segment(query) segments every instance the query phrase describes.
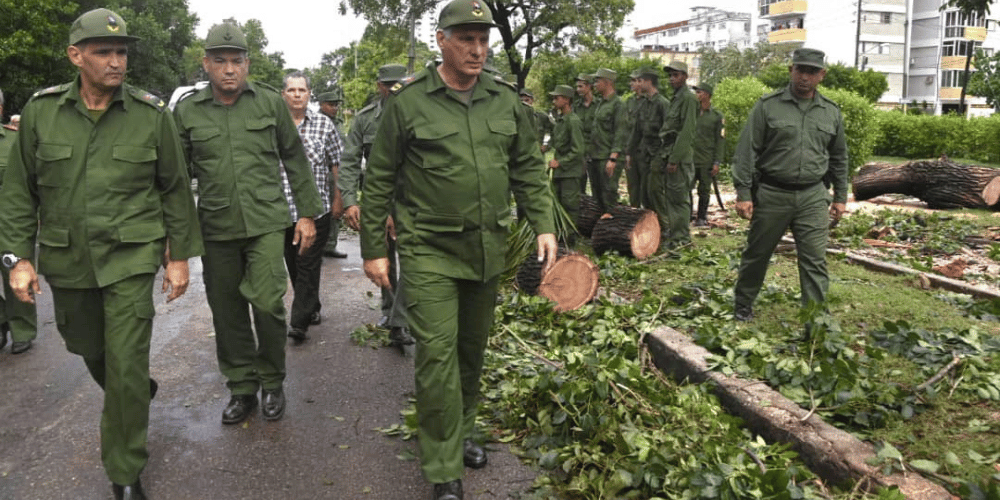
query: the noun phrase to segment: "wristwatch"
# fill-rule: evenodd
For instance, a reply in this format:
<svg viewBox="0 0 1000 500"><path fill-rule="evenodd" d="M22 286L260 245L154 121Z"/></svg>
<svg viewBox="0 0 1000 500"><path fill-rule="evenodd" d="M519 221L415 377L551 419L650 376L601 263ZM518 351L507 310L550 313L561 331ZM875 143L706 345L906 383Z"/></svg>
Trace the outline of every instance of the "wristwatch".
<svg viewBox="0 0 1000 500"><path fill-rule="evenodd" d="M8 269L12 269L21 259L16 256L12 253L8 252L3 254L0 260L2 260L2 264Z"/></svg>

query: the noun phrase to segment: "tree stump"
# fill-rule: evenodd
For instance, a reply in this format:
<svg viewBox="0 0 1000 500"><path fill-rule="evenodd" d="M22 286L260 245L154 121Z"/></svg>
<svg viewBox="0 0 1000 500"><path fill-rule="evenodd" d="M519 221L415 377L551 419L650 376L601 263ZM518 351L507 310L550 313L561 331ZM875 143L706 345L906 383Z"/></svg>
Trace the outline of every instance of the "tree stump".
<svg viewBox="0 0 1000 500"><path fill-rule="evenodd" d="M852 184L855 200L865 200L884 194L895 193L916 197L933 209L962 208L997 208L997 203L1000 198L1000 170L986 167L957 164L945 158L935 160L918 160L899 165L884 163L869 163L862 168L854 178Z"/></svg>
<svg viewBox="0 0 1000 500"><path fill-rule="evenodd" d="M660 227L655 213L649 210L620 205L614 207L595 224L592 235L592 246L596 254L601 255L610 250L617 250L620 254L641 260L655 253L658 249L660 242Z"/></svg>
<svg viewBox="0 0 1000 500"><path fill-rule="evenodd" d="M554 310L562 312L577 309L592 300L596 294L599 283L599 271L596 265L584 255L560 248L559 255L553 265L543 277L542 273L543 263L534 258L527 258L519 269L515 281L519 289L531 295L540 295L549 299L556 303Z"/></svg>
<svg viewBox="0 0 1000 500"><path fill-rule="evenodd" d="M600 217L603 215L595 198L591 196L582 195L577 220L575 221L577 229L582 236L589 238L591 237L594 226Z"/></svg>

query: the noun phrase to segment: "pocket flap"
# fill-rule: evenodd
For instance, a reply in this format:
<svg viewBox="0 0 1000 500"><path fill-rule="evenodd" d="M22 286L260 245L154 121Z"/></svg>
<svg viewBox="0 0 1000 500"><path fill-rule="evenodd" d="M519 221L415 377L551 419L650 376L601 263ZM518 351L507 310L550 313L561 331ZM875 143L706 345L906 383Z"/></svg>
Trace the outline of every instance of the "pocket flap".
<svg viewBox="0 0 1000 500"><path fill-rule="evenodd" d="M60 227L42 225L39 230L38 239L40 245L63 248L69 246L70 237L69 236L69 229Z"/></svg>
<svg viewBox="0 0 1000 500"><path fill-rule="evenodd" d="M263 130L267 128L276 126L276 120L273 118L248 118L246 121L246 126L247 130Z"/></svg>
<svg viewBox="0 0 1000 500"><path fill-rule="evenodd" d="M221 134L221 130L217 128L213 127L201 127L199 128L195 128L191 130L190 135L191 140L197 142L206 141Z"/></svg>
<svg viewBox="0 0 1000 500"><path fill-rule="evenodd" d="M112 155L115 160L123 161L131 163L147 163L157 160L157 153L155 148L151 147L143 147L123 145L117 145L113 147Z"/></svg>
<svg viewBox="0 0 1000 500"><path fill-rule="evenodd" d="M126 243L145 243L157 240L165 237L165 231L161 224L152 222L150 223L145 223L122 226L118 230L119 241Z"/></svg>
<svg viewBox="0 0 1000 500"><path fill-rule="evenodd" d="M451 215L430 213L417 215L414 220L414 224L416 228L438 233L449 232L461 232L464 228L464 218L458 215Z"/></svg>
<svg viewBox="0 0 1000 500"><path fill-rule="evenodd" d="M46 144L42 143L37 146L35 155L38 160L45 161L51 161L64 160L70 158L72 155L72 145Z"/></svg>
<svg viewBox="0 0 1000 500"><path fill-rule="evenodd" d="M230 207L230 200L227 198L221 198L199 197L198 204L199 208L208 211L214 211L224 209Z"/></svg>
<svg viewBox="0 0 1000 500"><path fill-rule="evenodd" d="M516 124L514 121L501 119L490 119L486 121L488 126L492 132L504 135L514 135L517 130Z"/></svg>
<svg viewBox="0 0 1000 500"><path fill-rule="evenodd" d="M283 191L276 185L271 185L269 186L265 186L258 188L255 192L255 196L258 200L265 201L273 201L283 197Z"/></svg>
<svg viewBox="0 0 1000 500"><path fill-rule="evenodd" d="M501 227L507 227L511 225L513 221L513 219L510 208L503 208L497 212L496 216L497 224Z"/></svg>
<svg viewBox="0 0 1000 500"><path fill-rule="evenodd" d="M447 123L434 123L414 128L414 135L417 140L438 140L458 133L458 129L454 125Z"/></svg>

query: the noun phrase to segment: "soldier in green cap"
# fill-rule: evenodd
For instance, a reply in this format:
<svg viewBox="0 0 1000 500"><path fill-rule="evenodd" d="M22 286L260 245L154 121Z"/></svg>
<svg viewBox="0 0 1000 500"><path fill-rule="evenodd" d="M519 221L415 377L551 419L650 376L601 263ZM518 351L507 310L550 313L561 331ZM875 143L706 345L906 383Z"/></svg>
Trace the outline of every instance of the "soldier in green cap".
<svg viewBox="0 0 1000 500"><path fill-rule="evenodd" d="M22 354L31 348L33 340L37 337L37 317L34 303L26 303L15 299L13 292L10 288L8 268L1 266L4 295L0 300L0 350L6 345L8 332L11 336L12 343L11 354ZM0 189L2 189L3 176L8 164L10 152L17 136L17 127L8 124L0 125ZM0 119L3 115L4 95L0 89Z"/></svg>
<svg viewBox="0 0 1000 500"><path fill-rule="evenodd" d="M637 112L641 101L644 96L639 80L641 70L635 70L630 75L629 86L632 94L625 102L625 133L626 133L624 170L626 177L629 200L629 205L633 207L641 207L642 193L641 179L638 169L631 168L631 160L635 152L631 143L631 135L636 125Z"/></svg>
<svg viewBox="0 0 1000 500"><path fill-rule="evenodd" d="M188 164L199 184L198 211L205 243L203 263L206 294L213 316L218 362L232 396L221 416L224 425L243 422L258 404L257 391L262 393L262 412L265 420L281 419L285 409L283 386L285 377L286 313L283 297L287 289L287 276L283 259L286 227L293 226L289 205L283 194L280 168L284 168L298 215L292 239L301 256L314 242L316 230L313 219L323 213L322 202L299 134L284 100L276 89L246 79L249 66L247 40L238 25L227 22L213 26L208 33L202 63L210 85L179 100L174 112Z"/></svg>
<svg viewBox="0 0 1000 500"><path fill-rule="evenodd" d="M339 108L343 101L343 91L339 86L332 91L321 93L317 97L321 113L329 118L333 123L340 138L345 138L343 126L344 126L343 120L339 115ZM337 250L337 245L341 223L341 217L338 216L330 221L330 232L323 251L323 255L338 258L347 258L347 253ZM323 244L322 241L317 244Z"/></svg>
<svg viewBox="0 0 1000 500"><path fill-rule="evenodd" d="M529 107L533 116L534 126L537 139L543 153L549 148L545 141L545 137L552 133L554 122L553 118L547 113L534 108L535 97L527 88L523 88L519 91L519 95L522 102Z"/></svg>
<svg viewBox="0 0 1000 500"><path fill-rule="evenodd" d="M724 120L722 113L711 106L713 87L709 84L703 83L693 87L699 103L694 143L694 160L698 199L697 214L694 225L698 227L708 227L707 210L710 202L713 179L717 176L724 152L725 140L723 136Z"/></svg>
<svg viewBox="0 0 1000 500"><path fill-rule="evenodd" d="M601 68L596 72L594 88L601 98L593 112L593 120L588 141L588 173L591 183L591 189L601 211L606 212L618 203L618 190L621 173L625 162L626 135L627 131L625 111L625 106L616 93L615 84L617 73L609 69Z"/></svg>
<svg viewBox="0 0 1000 500"><path fill-rule="evenodd" d="M577 75L575 83L575 89L578 97L573 104L574 113L580 118L583 129L584 139L588 140L591 132L593 121L593 114L596 109L597 101L593 92L593 75L581 73ZM589 165L589 158L585 149L585 170L581 177L581 193L586 192L588 176L586 165ZM593 180L591 184L591 193L595 193Z"/></svg>
<svg viewBox="0 0 1000 500"><path fill-rule="evenodd" d="M551 143L554 154L548 165L552 172L552 185L556 198L562 206L571 220L576 222L579 209L581 195L579 185L581 174L585 169L583 154L585 149L582 127L579 117L573 112L572 105L574 90L567 85L557 85L550 94L557 115L552 133ZM571 234L570 240L566 242L570 247L574 246L575 240Z"/></svg>
<svg viewBox="0 0 1000 500"><path fill-rule="evenodd" d="M846 210L848 175L848 156L842 115L837 105L815 90L825 75L824 53L816 49L800 48L793 52L789 86L763 97L755 105L740 136L733 159L733 175L737 196L736 209L740 216L751 220L746 244L743 252L735 292L734 317L742 322L752 319L752 305L763 283L770 258L784 233L790 227L796 242L802 306L824 304L829 283L825 255L830 223L838 220ZM833 188L832 204L829 190L831 184Z"/></svg>
<svg viewBox="0 0 1000 500"><path fill-rule="evenodd" d="M433 485L436 500L461 500L463 466L478 468L487 464L485 450L473 441L484 352L492 323L506 241L512 222L510 200L512 193L537 234L538 257L554 262L556 250L551 194L545 179L545 166L530 124L529 112L518 100L517 90L502 79L483 72L493 19L487 2L454 0L442 8L435 37L443 58L398 84L385 106L366 175L361 222L361 245L366 274L379 286L390 286L384 226L394 201L399 254L411 330L416 340L415 374L417 422L423 474Z"/></svg>
<svg viewBox="0 0 1000 500"><path fill-rule="evenodd" d="M663 233L666 228L666 213L665 188L662 172L653 173L651 166L662 148L662 140L660 134L670 103L658 90L660 73L654 68L644 68L639 71L637 82L638 91L642 96L637 106L635 123L631 131L627 149L632 153L629 162L629 170L634 171L639 178L640 189L640 206L655 211Z"/></svg>
<svg viewBox="0 0 1000 500"><path fill-rule="evenodd" d="M656 193L663 193L664 200L656 203L661 209L665 208L666 221L663 220L663 213L659 212L661 223L666 222L666 227L661 227L661 232L666 231L665 237L661 242L661 247L670 250L690 243L691 189L694 175L693 146L696 125L698 104L697 99L687 85L688 69L686 63L679 61L673 61L663 68L669 76L669 82L674 92L669 104L661 132L662 148L651 167L652 182L657 183Z"/></svg>
<svg viewBox="0 0 1000 500"><path fill-rule="evenodd" d="M0 198L0 247L3 264L10 269L10 285L18 299L31 304L41 288L33 264L36 239L39 247L38 270L50 285L57 326L69 351L81 355L94 380L104 389L104 406L101 419L101 455L116 499L145 499L139 476L148 462L147 437L150 401L157 389L149 374L149 356L154 310L152 295L157 268L165 264L163 291L169 291L168 302L184 294L189 283L188 259L203 252L190 183L173 119L161 99L124 83L130 37L124 19L108 9L95 9L80 16L71 26L67 56L81 70L75 81L36 92L23 111L20 131L13 147Z"/></svg>
<svg viewBox="0 0 1000 500"><path fill-rule="evenodd" d="M379 67L376 84L378 98L360 110L354 119L346 141L338 183L342 196L345 209L344 218L349 227L360 231L359 221L361 214L358 198L362 176L362 163L367 161L373 146L385 103L390 94L390 89L406 76L406 68L398 64L389 64ZM403 289L397 276L396 242L392 216L389 217L386 233L386 241L390 266L389 278L390 286L381 288L381 309L382 315L376 326L389 329L390 343L395 346L412 345L413 340L408 331L403 294Z"/></svg>

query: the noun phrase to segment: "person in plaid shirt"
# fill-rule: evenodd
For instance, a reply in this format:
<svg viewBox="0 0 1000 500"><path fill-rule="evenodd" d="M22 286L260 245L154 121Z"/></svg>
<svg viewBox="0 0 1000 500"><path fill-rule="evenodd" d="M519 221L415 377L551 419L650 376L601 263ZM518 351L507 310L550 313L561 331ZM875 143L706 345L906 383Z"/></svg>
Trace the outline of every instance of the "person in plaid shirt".
<svg viewBox="0 0 1000 500"><path fill-rule="evenodd" d="M323 213L315 219L316 241L325 242L329 235L332 219L339 218L343 209L339 191L335 186L342 148L341 138L333 122L323 114L310 110L307 106L311 95L309 78L301 72L292 72L285 77L282 94L300 135L323 205ZM297 344L306 340L308 327L321 323L319 288L323 248L322 244L314 245L300 254L294 241L294 227L286 229L284 256L294 292L288 334ZM289 182L282 167L283 191L288 202L293 222L298 216Z"/></svg>

